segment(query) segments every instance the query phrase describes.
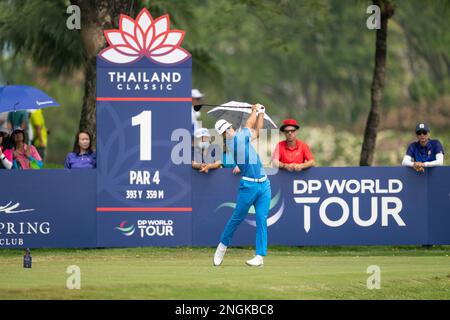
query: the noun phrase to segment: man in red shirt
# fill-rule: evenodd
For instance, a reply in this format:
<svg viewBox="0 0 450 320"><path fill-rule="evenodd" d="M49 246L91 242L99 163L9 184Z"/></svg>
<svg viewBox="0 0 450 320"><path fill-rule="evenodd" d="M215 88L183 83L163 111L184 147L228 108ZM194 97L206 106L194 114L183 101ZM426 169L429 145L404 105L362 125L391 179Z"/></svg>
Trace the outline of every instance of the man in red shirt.
<svg viewBox="0 0 450 320"><path fill-rule="evenodd" d="M279 142L274 151L272 158L272 164L276 167L290 171L300 171L311 167L315 165L314 157L313 156L308 145L302 141L296 138L298 128L300 127L295 119L287 119L283 121L283 125L280 127L280 131L284 133L286 140Z"/></svg>

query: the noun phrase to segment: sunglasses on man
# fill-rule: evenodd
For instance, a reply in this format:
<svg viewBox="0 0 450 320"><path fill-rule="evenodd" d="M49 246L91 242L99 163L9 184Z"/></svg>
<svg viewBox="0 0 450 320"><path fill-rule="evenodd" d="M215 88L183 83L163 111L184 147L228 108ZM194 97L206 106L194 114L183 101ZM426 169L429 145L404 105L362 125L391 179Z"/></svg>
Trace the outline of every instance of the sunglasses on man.
<svg viewBox="0 0 450 320"><path fill-rule="evenodd" d="M418 131L415 133L419 136L422 135L426 135L429 133L427 131L421 130L419 131Z"/></svg>
<svg viewBox="0 0 450 320"><path fill-rule="evenodd" d="M296 129L292 130L285 130L282 132L289 134L289 133L293 133L297 131Z"/></svg>

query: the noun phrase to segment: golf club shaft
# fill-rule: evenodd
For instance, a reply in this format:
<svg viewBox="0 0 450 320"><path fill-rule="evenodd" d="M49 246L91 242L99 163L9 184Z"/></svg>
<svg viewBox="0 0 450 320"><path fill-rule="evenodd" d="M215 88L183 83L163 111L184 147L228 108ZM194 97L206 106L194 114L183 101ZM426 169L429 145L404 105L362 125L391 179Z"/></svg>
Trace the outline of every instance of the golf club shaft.
<svg viewBox="0 0 450 320"><path fill-rule="evenodd" d="M201 104L197 105L194 105L194 109L195 111L199 111L202 107L216 107L220 106L234 108L246 108L250 109L253 107L249 106L242 106L224 105L206 104Z"/></svg>

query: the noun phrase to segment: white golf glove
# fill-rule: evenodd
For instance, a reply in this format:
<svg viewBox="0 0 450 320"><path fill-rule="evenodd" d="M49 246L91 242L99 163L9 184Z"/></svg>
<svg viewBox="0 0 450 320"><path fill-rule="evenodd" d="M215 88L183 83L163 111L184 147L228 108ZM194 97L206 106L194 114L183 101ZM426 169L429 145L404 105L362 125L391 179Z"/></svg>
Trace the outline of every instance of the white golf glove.
<svg viewBox="0 0 450 320"><path fill-rule="evenodd" d="M261 114L260 113L264 114L265 112L265 107L261 104L257 103L259 104L256 104L257 108L257 114Z"/></svg>

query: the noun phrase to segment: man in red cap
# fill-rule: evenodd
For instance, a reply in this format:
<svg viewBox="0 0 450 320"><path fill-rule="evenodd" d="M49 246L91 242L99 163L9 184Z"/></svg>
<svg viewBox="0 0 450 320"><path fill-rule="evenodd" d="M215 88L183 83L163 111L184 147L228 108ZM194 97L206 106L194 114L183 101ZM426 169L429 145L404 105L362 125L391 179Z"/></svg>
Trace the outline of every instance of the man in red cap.
<svg viewBox="0 0 450 320"><path fill-rule="evenodd" d="M295 119L287 119L283 121L283 125L280 127L280 131L284 133L286 140L279 142L274 151L272 158L273 165L281 169L285 169L289 171L300 171L311 167L315 165L314 158L308 145L302 141L296 138L297 132L299 125Z"/></svg>

